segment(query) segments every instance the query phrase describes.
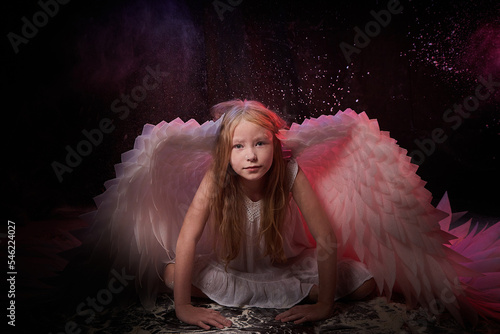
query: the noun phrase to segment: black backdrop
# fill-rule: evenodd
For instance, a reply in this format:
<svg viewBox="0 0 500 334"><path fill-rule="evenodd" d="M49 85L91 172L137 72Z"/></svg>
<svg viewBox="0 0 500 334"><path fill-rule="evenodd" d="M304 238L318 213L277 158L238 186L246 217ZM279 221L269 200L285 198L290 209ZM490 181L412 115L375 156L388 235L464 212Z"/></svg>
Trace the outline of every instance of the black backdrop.
<svg viewBox="0 0 500 334"><path fill-rule="evenodd" d="M183 1L177 0L83 1L11 1L4 4L2 62L4 125L6 129L8 206L11 217L19 221L44 218L56 207L71 205L90 205L93 197L102 192L104 181L114 177L113 165L119 162L121 153L132 148L145 123L194 118L201 122L209 119L208 109L213 104L233 98L256 99L281 113L291 122L351 108L378 120L382 129L389 131L402 147L413 153L420 167L418 171L437 200L448 190L454 210L470 210L493 215L500 214L498 188L499 154L500 8L497 1L386 1L271 1L229 0ZM467 106L471 111L462 114L448 112L455 105ZM481 77L493 83L490 94L481 85ZM71 168L66 160L71 149L85 156L70 158Z"/></svg>

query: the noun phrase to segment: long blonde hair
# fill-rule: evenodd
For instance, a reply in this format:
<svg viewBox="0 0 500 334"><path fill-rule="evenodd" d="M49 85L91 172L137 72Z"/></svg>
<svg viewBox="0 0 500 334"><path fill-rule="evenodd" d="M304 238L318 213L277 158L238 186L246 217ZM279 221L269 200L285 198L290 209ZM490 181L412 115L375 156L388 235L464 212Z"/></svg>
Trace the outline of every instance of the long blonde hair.
<svg viewBox="0 0 500 334"><path fill-rule="evenodd" d="M279 130L284 128L286 124L280 117L260 103L255 101L232 100L220 103L211 108L215 118L223 116L214 153L214 161L212 165L213 185L214 193L211 200L211 211L213 215L216 235L216 249L219 257L226 265L238 255L244 230L246 215L243 193L238 180L238 176L232 169L230 162L233 135L235 127L243 120L249 121L270 131L273 135L273 163L267 174L267 181L264 191L259 238L264 240L265 248L264 256L269 256L273 262L283 262L285 258L281 231L287 207L289 192L286 182L286 167L282 152L281 142L278 138Z"/></svg>

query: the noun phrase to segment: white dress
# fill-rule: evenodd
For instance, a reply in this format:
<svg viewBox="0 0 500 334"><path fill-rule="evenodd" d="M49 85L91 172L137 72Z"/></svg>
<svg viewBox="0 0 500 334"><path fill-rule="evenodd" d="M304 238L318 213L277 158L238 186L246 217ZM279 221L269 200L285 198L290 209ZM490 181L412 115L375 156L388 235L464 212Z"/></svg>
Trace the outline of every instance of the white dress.
<svg viewBox="0 0 500 334"><path fill-rule="evenodd" d="M287 260L284 264L273 264L268 256L264 257L265 243L258 239L262 201L253 202L245 196L246 216L246 233L237 257L229 263L227 272L223 263L218 262L215 256L211 254L200 256L196 260L193 273L193 284L201 290L210 298L221 305L238 307L245 306L268 308L289 308L308 296L309 292L313 285L318 284L318 277L316 247L307 227L301 218L299 211L295 202L291 199L282 233L284 241L283 249ZM338 263L338 274L336 299L343 297L354 291L364 282L372 277L363 264L345 258ZM292 184L298 170L298 165L295 159L291 159L287 165L288 184Z"/></svg>

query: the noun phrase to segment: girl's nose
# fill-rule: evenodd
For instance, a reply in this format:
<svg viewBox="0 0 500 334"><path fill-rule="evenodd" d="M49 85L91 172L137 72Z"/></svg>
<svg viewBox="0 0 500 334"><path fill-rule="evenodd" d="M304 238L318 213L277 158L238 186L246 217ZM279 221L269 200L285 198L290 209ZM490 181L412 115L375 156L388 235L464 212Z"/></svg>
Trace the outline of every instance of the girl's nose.
<svg viewBox="0 0 500 334"><path fill-rule="evenodd" d="M245 156L248 162L249 161L254 161L256 159L256 155L255 152L251 151Z"/></svg>

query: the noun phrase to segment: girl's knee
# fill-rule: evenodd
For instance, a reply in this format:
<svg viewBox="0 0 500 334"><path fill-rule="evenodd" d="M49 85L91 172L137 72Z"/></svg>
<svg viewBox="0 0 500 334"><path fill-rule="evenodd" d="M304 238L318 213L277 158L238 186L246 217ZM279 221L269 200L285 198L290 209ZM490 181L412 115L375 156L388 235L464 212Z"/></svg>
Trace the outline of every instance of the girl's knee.
<svg viewBox="0 0 500 334"><path fill-rule="evenodd" d="M163 277L165 284L169 289L173 290L174 286L174 282L175 264L173 263L171 263L166 265L164 270Z"/></svg>
<svg viewBox="0 0 500 334"><path fill-rule="evenodd" d="M366 281L359 287L354 292L347 296L347 299L352 300L362 300L371 297L374 292L375 292L376 284L374 278L370 278L370 279Z"/></svg>

